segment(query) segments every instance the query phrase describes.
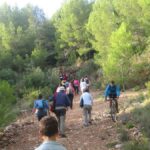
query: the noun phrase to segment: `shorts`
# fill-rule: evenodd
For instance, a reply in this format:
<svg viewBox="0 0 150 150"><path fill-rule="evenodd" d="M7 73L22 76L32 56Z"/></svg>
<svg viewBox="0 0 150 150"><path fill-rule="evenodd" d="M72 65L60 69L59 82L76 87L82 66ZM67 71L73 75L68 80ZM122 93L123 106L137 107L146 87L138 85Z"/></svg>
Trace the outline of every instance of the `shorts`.
<svg viewBox="0 0 150 150"><path fill-rule="evenodd" d="M117 94L109 94L109 98L117 98Z"/></svg>

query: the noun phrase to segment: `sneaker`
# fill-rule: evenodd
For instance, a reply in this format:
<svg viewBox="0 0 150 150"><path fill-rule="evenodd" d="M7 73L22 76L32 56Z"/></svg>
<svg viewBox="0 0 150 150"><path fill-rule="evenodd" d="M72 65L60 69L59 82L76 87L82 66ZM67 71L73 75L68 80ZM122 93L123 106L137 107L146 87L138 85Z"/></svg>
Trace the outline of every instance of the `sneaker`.
<svg viewBox="0 0 150 150"><path fill-rule="evenodd" d="M87 127L89 126L89 124L85 124L82 126Z"/></svg>
<svg viewBox="0 0 150 150"><path fill-rule="evenodd" d="M89 121L89 124L92 125L92 121Z"/></svg>
<svg viewBox="0 0 150 150"><path fill-rule="evenodd" d="M117 108L117 113L119 113L119 110Z"/></svg>

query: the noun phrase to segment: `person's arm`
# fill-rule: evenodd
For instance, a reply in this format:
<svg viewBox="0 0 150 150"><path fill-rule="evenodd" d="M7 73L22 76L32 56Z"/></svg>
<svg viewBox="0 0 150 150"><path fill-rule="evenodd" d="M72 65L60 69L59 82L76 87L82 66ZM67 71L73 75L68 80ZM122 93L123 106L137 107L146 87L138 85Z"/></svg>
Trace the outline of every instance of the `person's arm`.
<svg viewBox="0 0 150 150"><path fill-rule="evenodd" d="M46 107L48 116L50 116L50 109L48 100L45 100Z"/></svg>
<svg viewBox="0 0 150 150"><path fill-rule="evenodd" d="M32 113L35 113L36 109L37 106L35 105L37 105L35 100L34 102L34 106L32 110Z"/></svg>
<svg viewBox="0 0 150 150"><path fill-rule="evenodd" d="M105 102L106 101L109 94L109 85L107 85L107 86L104 93L105 98Z"/></svg>
<svg viewBox="0 0 150 150"><path fill-rule="evenodd" d="M66 94L65 96L66 102L66 106L69 107L70 105L70 100Z"/></svg>
<svg viewBox="0 0 150 150"><path fill-rule="evenodd" d="M116 89L117 97L118 99L120 95L120 87L118 85Z"/></svg>
<svg viewBox="0 0 150 150"><path fill-rule="evenodd" d="M90 98L93 106L93 98L91 94L90 93Z"/></svg>

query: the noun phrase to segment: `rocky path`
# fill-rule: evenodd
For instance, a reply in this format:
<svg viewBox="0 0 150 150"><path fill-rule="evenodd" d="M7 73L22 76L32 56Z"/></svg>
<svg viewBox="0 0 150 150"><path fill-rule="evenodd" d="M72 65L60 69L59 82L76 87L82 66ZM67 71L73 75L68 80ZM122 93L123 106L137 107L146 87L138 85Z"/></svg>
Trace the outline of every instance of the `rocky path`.
<svg viewBox="0 0 150 150"><path fill-rule="evenodd" d="M113 123L107 113L108 111L108 104L103 102L101 97L102 95L100 92L92 92L92 94L94 98L94 103L92 115L93 120L93 124L91 126L87 127L83 127L82 122L82 110L79 106L79 96L76 96L74 100L74 106L73 110L69 110L67 113L66 124L66 130L67 138L59 138L58 141L64 145L69 150L107 150L111 149L111 150L115 149L114 146L109 146L115 144L119 144L118 134L117 133L117 129L118 123ZM16 123L11 125L10 128L11 132L9 134L9 126L8 129L8 136L4 137L2 141L0 141L1 146L5 146L5 148L0 148L2 150L33 150L41 143L39 138L38 135L38 124L37 120L33 121L33 116L32 118L31 114L27 114L22 119L21 123ZM124 98L123 97L119 99L121 102Z"/></svg>

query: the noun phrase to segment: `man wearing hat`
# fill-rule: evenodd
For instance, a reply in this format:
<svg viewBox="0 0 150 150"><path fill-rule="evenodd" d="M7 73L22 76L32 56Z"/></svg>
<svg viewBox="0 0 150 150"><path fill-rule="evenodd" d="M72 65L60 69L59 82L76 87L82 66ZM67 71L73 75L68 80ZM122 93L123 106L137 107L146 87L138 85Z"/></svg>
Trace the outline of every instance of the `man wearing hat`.
<svg viewBox="0 0 150 150"><path fill-rule="evenodd" d="M59 90L58 93L56 97L55 110L56 115L58 119L59 132L61 137L66 137L65 132L65 118L67 109L70 105L70 101L68 97L65 92L65 88L62 86L60 88L59 86Z"/></svg>

